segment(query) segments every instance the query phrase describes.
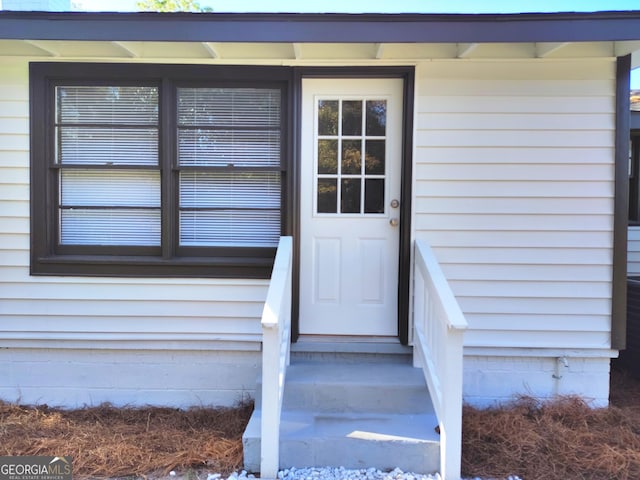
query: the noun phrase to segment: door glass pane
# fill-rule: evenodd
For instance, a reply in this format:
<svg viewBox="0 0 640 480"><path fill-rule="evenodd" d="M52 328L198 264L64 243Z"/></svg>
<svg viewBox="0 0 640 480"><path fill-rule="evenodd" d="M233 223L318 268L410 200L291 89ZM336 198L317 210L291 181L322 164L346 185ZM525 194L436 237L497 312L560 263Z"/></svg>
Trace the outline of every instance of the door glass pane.
<svg viewBox="0 0 640 480"><path fill-rule="evenodd" d="M361 174L361 140L342 140L342 174Z"/></svg>
<svg viewBox="0 0 640 480"><path fill-rule="evenodd" d="M341 192L341 213L360 213L361 209L360 205L361 199L361 180L359 179L342 179Z"/></svg>
<svg viewBox="0 0 640 480"><path fill-rule="evenodd" d="M338 135L338 122L339 102L336 100L320 100L318 103L318 135Z"/></svg>
<svg viewBox="0 0 640 480"><path fill-rule="evenodd" d="M384 175L385 171L385 152L386 140L366 140L365 149L366 153L365 162L365 173L372 175Z"/></svg>
<svg viewBox="0 0 640 480"><path fill-rule="evenodd" d="M365 213L384 213L384 179L365 179Z"/></svg>
<svg viewBox="0 0 640 480"><path fill-rule="evenodd" d="M370 100L366 102L366 135L371 136L384 136L386 133L386 100Z"/></svg>
<svg viewBox="0 0 640 480"><path fill-rule="evenodd" d="M315 167L316 183L316 213L349 214L382 214L385 210L386 140L387 100L379 99L334 99L318 101L318 134L315 141L317 166Z"/></svg>
<svg viewBox="0 0 640 480"><path fill-rule="evenodd" d="M337 213L337 179L333 179L319 178L317 186L317 213Z"/></svg>
<svg viewBox="0 0 640 480"><path fill-rule="evenodd" d="M318 140L318 174L336 174L338 165L338 140Z"/></svg>
<svg viewBox="0 0 640 480"><path fill-rule="evenodd" d="M342 136L358 136L362 134L362 101L342 101Z"/></svg>

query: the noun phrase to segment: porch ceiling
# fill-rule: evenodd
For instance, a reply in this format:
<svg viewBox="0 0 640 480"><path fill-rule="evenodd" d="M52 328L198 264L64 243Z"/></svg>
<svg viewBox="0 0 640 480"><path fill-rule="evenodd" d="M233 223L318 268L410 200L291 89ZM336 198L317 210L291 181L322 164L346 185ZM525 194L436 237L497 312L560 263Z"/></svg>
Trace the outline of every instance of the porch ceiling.
<svg viewBox="0 0 640 480"><path fill-rule="evenodd" d="M260 62L303 62L388 61L412 61L424 59L495 59L530 58L575 58L614 57L640 51L640 41L620 41L541 43L524 42L518 43L265 43L209 42L119 41L27 40L0 40L0 57L34 57L54 59L89 59L118 60L137 59L155 61L189 60L206 63L255 61ZM633 67L640 66L639 54Z"/></svg>

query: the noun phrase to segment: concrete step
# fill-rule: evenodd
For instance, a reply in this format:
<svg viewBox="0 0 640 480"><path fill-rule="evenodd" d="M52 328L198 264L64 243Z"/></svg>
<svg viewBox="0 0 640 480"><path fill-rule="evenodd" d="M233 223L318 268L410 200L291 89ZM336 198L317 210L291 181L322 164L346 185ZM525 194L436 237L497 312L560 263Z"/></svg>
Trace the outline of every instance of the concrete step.
<svg viewBox="0 0 640 480"><path fill-rule="evenodd" d="M288 368L285 386L281 426L280 461L281 468L294 467L328 466L354 468L374 467L384 469L398 467L406 471L430 474L439 468L439 436L436 432L437 421L421 370L413 368L409 363L383 362L336 363L335 356L331 362L311 361L297 361ZM261 384L258 384L255 410L243 437L246 470L259 471L260 455Z"/></svg>
<svg viewBox="0 0 640 480"><path fill-rule="evenodd" d="M351 364L302 362L290 365L287 372L283 405L283 410L309 410L319 413L337 412L344 413L372 412L377 413L433 413L433 409L423 375L421 370L406 364L395 364L367 363Z"/></svg>
<svg viewBox="0 0 640 480"><path fill-rule="evenodd" d="M398 467L405 471L421 473L433 473L439 469L439 435L434 431L438 421L433 414L317 414L301 411L285 411L282 416L280 434L280 468L326 466L353 468L367 468L372 467L388 470ZM260 410L255 410L243 438L245 457L245 470L258 472L260 460Z"/></svg>
<svg viewBox="0 0 640 480"><path fill-rule="evenodd" d="M372 363L322 363L314 361L308 362L304 361L290 365L287 370L283 406L284 410L312 410L318 412L359 412L363 411L397 413L433 413L433 408L425 382L422 371L406 363L402 364L396 363L384 364L376 362ZM261 408L261 399L262 385L260 377L257 382L255 405L257 409Z"/></svg>

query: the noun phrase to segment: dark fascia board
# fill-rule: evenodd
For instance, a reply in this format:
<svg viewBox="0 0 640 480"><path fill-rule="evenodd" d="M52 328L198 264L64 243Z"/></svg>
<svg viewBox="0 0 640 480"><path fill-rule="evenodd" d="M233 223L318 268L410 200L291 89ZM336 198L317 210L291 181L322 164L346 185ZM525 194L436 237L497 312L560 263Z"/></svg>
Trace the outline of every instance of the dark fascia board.
<svg viewBox="0 0 640 480"><path fill-rule="evenodd" d="M563 42L640 40L640 11L619 12L518 14L300 14L282 13L268 14L232 13L154 13L22 12L0 12L0 39L37 40L136 41L237 42L397 43L472 43L501 42Z"/></svg>
<svg viewBox="0 0 640 480"><path fill-rule="evenodd" d="M631 111L630 118L630 126L631 130L635 130L639 135L640 133L640 111Z"/></svg>

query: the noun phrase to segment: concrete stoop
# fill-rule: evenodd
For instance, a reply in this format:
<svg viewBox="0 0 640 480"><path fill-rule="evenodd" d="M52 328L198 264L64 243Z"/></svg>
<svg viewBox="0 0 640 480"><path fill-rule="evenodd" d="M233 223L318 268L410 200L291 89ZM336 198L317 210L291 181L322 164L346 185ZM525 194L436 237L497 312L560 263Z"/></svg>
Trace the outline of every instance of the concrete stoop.
<svg viewBox="0 0 640 480"><path fill-rule="evenodd" d="M439 436L436 431L437 421L421 371L412 367L408 362L383 363L366 361L345 363L330 361L323 357L321 361L298 360L288 368L284 395L280 434L280 467L321 467L370 468L390 469L397 468L418 473L433 473L439 469ZM257 386L256 407L243 436L245 470L258 472L260 465L260 432L261 408L260 401L261 385Z"/></svg>

